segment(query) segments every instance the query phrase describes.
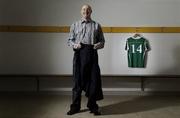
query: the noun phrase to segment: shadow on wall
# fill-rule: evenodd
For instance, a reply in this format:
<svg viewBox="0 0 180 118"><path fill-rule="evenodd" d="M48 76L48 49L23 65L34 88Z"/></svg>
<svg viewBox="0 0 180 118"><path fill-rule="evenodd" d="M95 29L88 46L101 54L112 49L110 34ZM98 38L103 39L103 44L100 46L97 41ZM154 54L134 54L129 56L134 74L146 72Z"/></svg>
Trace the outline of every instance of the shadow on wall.
<svg viewBox="0 0 180 118"><path fill-rule="evenodd" d="M50 74L56 71L57 66L60 67L59 61L56 61L58 56L56 55L61 55L61 53L64 57L64 54L57 51L61 48L58 48L61 43L61 45L65 45L67 44L62 44L61 40L58 34L51 33L36 33L26 32L28 33L20 32L0 32L0 74ZM47 20L43 17L48 16L49 19L51 14L54 11L59 12L51 5L55 5L55 2L48 1L52 4L49 5L47 1L39 0L41 1L18 0L14 1L10 0L3 0L1 1L0 2L0 25L43 25ZM58 4L60 3L59 1Z"/></svg>
<svg viewBox="0 0 180 118"><path fill-rule="evenodd" d="M149 79L147 78L144 84L145 88L145 90L149 90L152 91L152 94L156 92L156 91L160 91L179 92L180 90L179 83L180 85L180 56L179 54L180 46L176 46L173 51L174 65L173 64L171 68L170 68L159 71L160 75L164 75L162 76L164 77L154 78L153 77Z"/></svg>
<svg viewBox="0 0 180 118"><path fill-rule="evenodd" d="M104 106L101 107L102 115L112 115L125 114L141 112L152 110L163 108L171 106L178 106L180 105L180 101L175 97L161 96L162 97L152 96L146 96L142 97L138 97L131 100L120 102Z"/></svg>
<svg viewBox="0 0 180 118"><path fill-rule="evenodd" d="M180 45L175 47L174 48L174 49L172 53L173 53L174 64L173 67L169 68L170 69L163 70L159 73L161 73L165 74L170 73L173 75L180 75L180 55L179 51L180 49Z"/></svg>
<svg viewBox="0 0 180 118"><path fill-rule="evenodd" d="M38 19L40 18L39 14L42 15L44 11L41 1L34 1L34 2L26 0L27 1L22 0L18 0L14 1L10 0L1 0L0 3L0 25L32 25L32 22L35 26L37 23L41 23L42 19Z"/></svg>
<svg viewBox="0 0 180 118"><path fill-rule="evenodd" d="M59 45L63 45L58 39L57 40L58 36L53 34L39 34L23 33L25 34L17 33L0 33L0 38L1 36L0 43L0 74L46 74L53 73L55 70L56 66L55 64L59 65L59 62L57 62L56 58L59 58L59 55L64 55L59 50L61 49L57 46Z"/></svg>
<svg viewBox="0 0 180 118"><path fill-rule="evenodd" d="M147 41L148 46L147 44L148 49L145 54L145 58L144 61L145 59L144 63L145 67L146 67L148 60L148 52L151 51L151 46L149 42L149 40L144 37L142 38L145 38Z"/></svg>
<svg viewBox="0 0 180 118"><path fill-rule="evenodd" d="M45 45L42 44L44 43L38 43L41 42L36 40L38 39L42 40L46 37L45 36L36 34L32 36L32 33L26 33L4 32L0 32L0 74L18 74L33 73L31 72L37 69L33 66L36 64L40 71L44 68L37 65L39 65L44 62L44 54L46 54L42 51L45 49L47 50L51 50L50 49L46 49ZM0 25L30 25L34 24L35 25L43 20L38 18L40 13L42 12L40 8L41 4L40 2L36 2L20 0L13 1L11 0L1 0L0 3ZM36 56L39 52L41 59L38 60Z"/></svg>

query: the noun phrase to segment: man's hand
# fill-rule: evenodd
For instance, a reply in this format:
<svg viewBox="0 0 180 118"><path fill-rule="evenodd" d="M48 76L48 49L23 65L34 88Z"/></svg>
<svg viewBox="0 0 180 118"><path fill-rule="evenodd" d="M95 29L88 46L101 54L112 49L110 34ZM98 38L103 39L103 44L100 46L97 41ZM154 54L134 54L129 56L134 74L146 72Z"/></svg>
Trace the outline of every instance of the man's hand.
<svg viewBox="0 0 180 118"><path fill-rule="evenodd" d="M100 49L104 47L104 43L99 43L101 42L94 44L94 49Z"/></svg>
<svg viewBox="0 0 180 118"><path fill-rule="evenodd" d="M73 48L76 49L80 49L81 48L81 44L79 42L78 44L74 44Z"/></svg>

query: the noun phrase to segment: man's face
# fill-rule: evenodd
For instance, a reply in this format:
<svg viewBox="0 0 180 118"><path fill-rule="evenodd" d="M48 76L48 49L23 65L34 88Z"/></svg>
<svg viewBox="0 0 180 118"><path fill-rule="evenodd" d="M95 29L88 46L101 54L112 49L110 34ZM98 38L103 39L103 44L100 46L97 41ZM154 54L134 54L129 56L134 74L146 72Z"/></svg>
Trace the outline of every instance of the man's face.
<svg viewBox="0 0 180 118"><path fill-rule="evenodd" d="M91 14L92 12L91 7L87 5L83 5L82 10L81 8L81 13L82 17L86 19L90 19L91 18Z"/></svg>

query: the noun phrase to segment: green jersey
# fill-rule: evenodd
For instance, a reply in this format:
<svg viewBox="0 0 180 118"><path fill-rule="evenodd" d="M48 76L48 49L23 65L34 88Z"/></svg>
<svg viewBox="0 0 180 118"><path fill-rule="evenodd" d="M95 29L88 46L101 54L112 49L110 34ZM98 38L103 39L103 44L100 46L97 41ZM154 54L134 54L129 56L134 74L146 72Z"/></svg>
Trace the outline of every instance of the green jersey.
<svg viewBox="0 0 180 118"><path fill-rule="evenodd" d="M127 39L126 44L125 50L129 51L127 52L128 60L128 67L134 67L141 68L145 67L145 56L146 52L149 48L149 46L148 42L145 38L141 37L140 37L137 39L136 39L132 37L131 37Z"/></svg>

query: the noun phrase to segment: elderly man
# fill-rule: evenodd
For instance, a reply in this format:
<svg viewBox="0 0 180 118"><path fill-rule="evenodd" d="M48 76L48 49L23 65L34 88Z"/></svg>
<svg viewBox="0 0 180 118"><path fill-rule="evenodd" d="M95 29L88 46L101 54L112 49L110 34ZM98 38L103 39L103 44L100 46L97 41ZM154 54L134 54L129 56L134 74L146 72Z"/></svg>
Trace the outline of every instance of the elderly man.
<svg viewBox="0 0 180 118"><path fill-rule="evenodd" d="M99 24L91 19L91 15L92 11L91 7L88 5L83 5L81 11L82 19L76 22L71 25L69 37L68 41L68 45L72 47L74 51L73 66L73 81L74 83L72 91L72 103L70 107L70 109L67 113L67 115L72 115L79 112L81 107L81 94L83 89L85 92L85 96L88 97L88 101L87 106L89 108L90 112L94 114L95 115L99 115L101 114L99 110L98 111L98 106L96 102L98 100L102 100L103 96L101 82L100 70L98 62L98 55L97 50L103 48L105 42L103 33L100 24Z"/></svg>

